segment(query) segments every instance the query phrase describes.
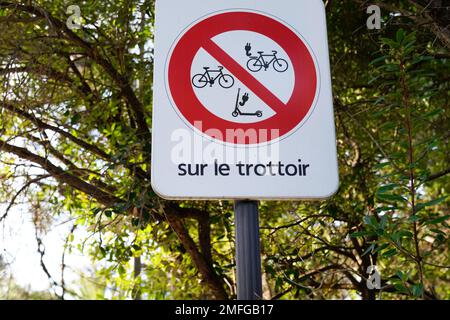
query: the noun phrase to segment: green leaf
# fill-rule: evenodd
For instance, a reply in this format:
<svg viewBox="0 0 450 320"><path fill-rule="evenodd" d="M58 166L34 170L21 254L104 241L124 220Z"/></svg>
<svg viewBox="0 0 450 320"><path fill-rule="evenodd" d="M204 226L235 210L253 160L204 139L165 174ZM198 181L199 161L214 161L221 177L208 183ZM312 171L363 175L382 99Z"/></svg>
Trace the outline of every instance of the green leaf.
<svg viewBox="0 0 450 320"><path fill-rule="evenodd" d="M373 252L374 249L376 245L377 244L373 243L363 252L362 256L365 256L367 253L372 252Z"/></svg>
<svg viewBox="0 0 450 320"><path fill-rule="evenodd" d="M93 215L96 215L103 209L99 208L95 208L91 210L91 211Z"/></svg>
<svg viewBox="0 0 450 320"><path fill-rule="evenodd" d="M432 118L444 112L445 109L443 108L438 108L440 109L436 109L426 113L422 115L422 118Z"/></svg>
<svg viewBox="0 0 450 320"><path fill-rule="evenodd" d="M391 39L387 38L381 38L381 42L386 45L387 45L392 48L395 49L399 48L400 46L397 42Z"/></svg>
<svg viewBox="0 0 450 320"><path fill-rule="evenodd" d="M383 230L385 228L388 222L388 220L389 216L387 214L384 214L383 216L382 214L379 225Z"/></svg>
<svg viewBox="0 0 450 320"><path fill-rule="evenodd" d="M359 231L361 232L357 232L350 234L350 237L357 238L357 237L361 237L373 235L373 233L371 232L363 231Z"/></svg>
<svg viewBox="0 0 450 320"><path fill-rule="evenodd" d="M99 248L102 258L104 258L106 256L107 252L107 251L104 247L100 246Z"/></svg>
<svg viewBox="0 0 450 320"><path fill-rule="evenodd" d="M280 277L276 279L275 283L275 287L278 291L281 287L282 288L283 283L283 281L284 283L283 278L280 278Z"/></svg>
<svg viewBox="0 0 450 320"><path fill-rule="evenodd" d="M396 275L401 281L406 282L408 280L409 276L409 274L407 273L401 272L403 271L398 270L396 273Z"/></svg>
<svg viewBox="0 0 450 320"><path fill-rule="evenodd" d="M439 224L449 219L450 217L450 215L447 215L431 220L425 222L426 225L434 225Z"/></svg>
<svg viewBox="0 0 450 320"><path fill-rule="evenodd" d="M441 230L437 229L430 229L431 232L445 236L447 234Z"/></svg>
<svg viewBox="0 0 450 320"><path fill-rule="evenodd" d="M415 297L421 297L423 294L423 285L421 284L417 284L412 286L412 292Z"/></svg>
<svg viewBox="0 0 450 320"><path fill-rule="evenodd" d="M380 62L384 62L386 60L387 56L382 56L380 57L379 57L373 60L369 63L369 65L373 65L378 63Z"/></svg>
<svg viewBox="0 0 450 320"><path fill-rule="evenodd" d="M423 62L429 61L434 59L433 57L427 56L417 56L419 57L415 57L412 62L413 65L416 64Z"/></svg>
<svg viewBox="0 0 450 320"><path fill-rule="evenodd" d="M414 216L410 216L408 219L409 222L416 222L420 220L421 218L421 217L417 215L412 215Z"/></svg>
<svg viewBox="0 0 450 320"><path fill-rule="evenodd" d="M407 202L407 199L406 199L401 196L393 194L382 193L380 194L377 193L377 197L378 199L390 202L397 202L399 201L403 202Z"/></svg>
<svg viewBox="0 0 450 320"><path fill-rule="evenodd" d="M124 275L126 272L126 271L122 264L121 263L118 267L118 271L120 275Z"/></svg>
<svg viewBox="0 0 450 320"><path fill-rule="evenodd" d="M377 194L383 194L389 191L391 191L398 187L399 187L399 185L395 183L391 183L393 184L389 184L381 187L377 190Z"/></svg>
<svg viewBox="0 0 450 320"><path fill-rule="evenodd" d="M380 126L381 131L382 130L389 130L393 129L397 127L397 124L393 122L387 122Z"/></svg>
<svg viewBox="0 0 450 320"><path fill-rule="evenodd" d="M74 114L76 115L72 116L70 120L71 124L71 125L75 125L75 124L79 123L80 119L81 119L81 115L79 114Z"/></svg>
<svg viewBox="0 0 450 320"><path fill-rule="evenodd" d="M381 70L384 70L388 72L399 72L400 70L400 66L397 64L385 64L378 68Z"/></svg>
<svg viewBox="0 0 450 320"><path fill-rule="evenodd" d="M112 210L105 210L104 215L109 218L112 216L113 212Z"/></svg>
<svg viewBox="0 0 450 320"><path fill-rule="evenodd" d="M397 249L391 249L387 251L382 253L382 257L387 258L391 257L397 254L398 250L397 252Z"/></svg>
<svg viewBox="0 0 450 320"><path fill-rule="evenodd" d="M405 40L406 33L405 35L405 30L401 28L397 30L396 35L396 42L399 43L403 42L404 38Z"/></svg>
<svg viewBox="0 0 450 320"><path fill-rule="evenodd" d="M382 103L383 102L385 102L385 97L380 97L374 102L374 106L376 106Z"/></svg>
<svg viewBox="0 0 450 320"><path fill-rule="evenodd" d="M407 238L411 239L413 236L413 234L409 231L405 230L401 230L391 235L391 239L398 244L400 244L400 240L403 238Z"/></svg>
<svg viewBox="0 0 450 320"><path fill-rule="evenodd" d="M365 224L373 227L377 227L378 226L378 222L374 216L364 216L363 220Z"/></svg>
<svg viewBox="0 0 450 320"><path fill-rule="evenodd" d="M387 243L383 244L379 246L375 249L373 253L375 253L383 250L387 248L389 245L390 244Z"/></svg>
<svg viewBox="0 0 450 320"><path fill-rule="evenodd" d="M371 78L368 82L368 85L370 85L377 81L380 77L378 76L376 77ZM375 104L376 106L376 103Z"/></svg>
<svg viewBox="0 0 450 320"><path fill-rule="evenodd" d="M385 168L385 167L390 165L390 162L382 162L384 163L380 163L374 166L374 169L380 169Z"/></svg>
<svg viewBox="0 0 450 320"><path fill-rule="evenodd" d="M421 203L416 206L416 212L418 212L423 209L427 207L433 206L437 205L441 203L447 199L447 196L446 196L439 198L425 203Z"/></svg>
<svg viewBox="0 0 450 320"><path fill-rule="evenodd" d="M275 269L271 266L270 265L266 265L265 268L266 273L270 274L271 275L275 275L276 273Z"/></svg>
<svg viewBox="0 0 450 320"><path fill-rule="evenodd" d="M413 234L410 231L406 230L402 230L398 232L400 238L413 238Z"/></svg>
<svg viewBox="0 0 450 320"><path fill-rule="evenodd" d="M404 285L400 283L396 283L395 285L394 283L394 286L396 290L397 291L401 293L404 293L408 294L409 292L409 291Z"/></svg>
<svg viewBox="0 0 450 320"><path fill-rule="evenodd" d="M114 211L119 214L125 212L129 207L130 206L126 203L119 203L114 207Z"/></svg>

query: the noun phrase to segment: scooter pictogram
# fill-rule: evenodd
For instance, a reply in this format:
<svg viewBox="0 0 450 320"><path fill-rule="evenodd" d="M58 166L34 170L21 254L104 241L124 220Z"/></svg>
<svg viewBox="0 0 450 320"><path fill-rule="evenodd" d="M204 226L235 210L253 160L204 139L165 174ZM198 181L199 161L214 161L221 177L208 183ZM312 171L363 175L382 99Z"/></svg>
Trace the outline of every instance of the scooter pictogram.
<svg viewBox="0 0 450 320"><path fill-rule="evenodd" d="M249 113L243 112L240 110L239 106L243 107L248 101L249 99L249 94L247 93L246 92L241 98L240 96L241 89L239 87L236 100L235 109L232 114L233 117L244 116L253 116L262 117L263 115L262 111L259 110L253 113ZM240 97L242 100L243 101L238 101L240 100Z"/></svg>

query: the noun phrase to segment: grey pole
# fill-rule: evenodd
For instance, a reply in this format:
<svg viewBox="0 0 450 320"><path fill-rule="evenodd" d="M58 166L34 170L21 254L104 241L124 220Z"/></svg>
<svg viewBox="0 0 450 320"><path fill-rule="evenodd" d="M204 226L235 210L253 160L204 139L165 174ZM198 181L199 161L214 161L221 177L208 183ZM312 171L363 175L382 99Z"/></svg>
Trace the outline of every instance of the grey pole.
<svg viewBox="0 0 450 320"><path fill-rule="evenodd" d="M260 248L259 225L258 201L244 200L246 201L235 201L234 207L235 215L236 249L237 289L237 296L238 300L258 300L262 299L262 287L261 264Z"/></svg>

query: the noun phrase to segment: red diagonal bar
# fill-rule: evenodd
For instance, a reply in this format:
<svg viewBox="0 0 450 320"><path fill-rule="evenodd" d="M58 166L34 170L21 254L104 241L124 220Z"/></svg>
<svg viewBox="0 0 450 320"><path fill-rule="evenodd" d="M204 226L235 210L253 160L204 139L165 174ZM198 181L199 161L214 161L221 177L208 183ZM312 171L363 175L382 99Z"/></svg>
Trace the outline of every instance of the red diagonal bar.
<svg viewBox="0 0 450 320"><path fill-rule="evenodd" d="M276 113L283 112L287 106L252 75L238 63L229 55L210 39L205 41L202 46L207 52L236 77L265 103Z"/></svg>

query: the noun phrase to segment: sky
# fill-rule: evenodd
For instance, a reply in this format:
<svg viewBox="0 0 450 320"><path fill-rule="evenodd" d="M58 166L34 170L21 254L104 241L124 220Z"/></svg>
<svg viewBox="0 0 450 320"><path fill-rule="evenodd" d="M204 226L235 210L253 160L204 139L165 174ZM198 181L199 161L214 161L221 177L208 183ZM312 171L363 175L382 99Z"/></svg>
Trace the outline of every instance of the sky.
<svg viewBox="0 0 450 320"><path fill-rule="evenodd" d="M0 224L0 253L8 264L7 272L14 277L17 283L23 287L28 287L32 290L39 291L50 289L50 282L40 265L40 256L37 250L37 243L35 237L35 231L31 214L24 205L16 207L10 211L6 220ZM65 240L73 224L65 217L61 217L53 223L52 229L42 238L45 249L44 261L51 275L59 283L61 279L61 261ZM66 253L65 263L68 267L65 270L65 282L69 284L76 283L80 278L79 273L86 269L92 264L87 256L83 256L76 249L71 253ZM4 207L0 206L0 212L4 212Z"/></svg>

